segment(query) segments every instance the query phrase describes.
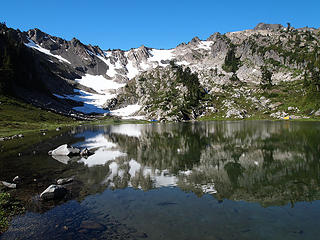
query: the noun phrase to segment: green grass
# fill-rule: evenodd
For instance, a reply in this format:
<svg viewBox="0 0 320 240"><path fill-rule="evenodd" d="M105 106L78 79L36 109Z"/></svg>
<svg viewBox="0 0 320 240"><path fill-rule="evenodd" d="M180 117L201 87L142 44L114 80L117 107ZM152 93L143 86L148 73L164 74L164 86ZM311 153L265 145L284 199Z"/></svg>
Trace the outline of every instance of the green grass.
<svg viewBox="0 0 320 240"><path fill-rule="evenodd" d="M274 102L279 102L283 103L279 108L280 111L288 112L288 107L296 107L301 111L294 115L301 115L308 116L311 112L320 108L320 92L316 91L316 89L311 85L307 87L303 87L303 81L294 81L296 82L286 83L284 82L276 86L277 91L275 95L270 92L266 94L266 97L271 97L270 99Z"/></svg>
<svg viewBox="0 0 320 240"><path fill-rule="evenodd" d="M0 136L10 136L21 133L26 134L41 130L42 129L46 129L50 130L59 127L64 127L79 124L79 122L67 117L50 112L40 109L16 99L3 96L0 96Z"/></svg>
<svg viewBox="0 0 320 240"><path fill-rule="evenodd" d="M0 192L0 234L4 232L5 232L8 227L10 219L15 215L23 213L25 211L24 207L22 207L21 203L17 201L8 193L4 193Z"/></svg>

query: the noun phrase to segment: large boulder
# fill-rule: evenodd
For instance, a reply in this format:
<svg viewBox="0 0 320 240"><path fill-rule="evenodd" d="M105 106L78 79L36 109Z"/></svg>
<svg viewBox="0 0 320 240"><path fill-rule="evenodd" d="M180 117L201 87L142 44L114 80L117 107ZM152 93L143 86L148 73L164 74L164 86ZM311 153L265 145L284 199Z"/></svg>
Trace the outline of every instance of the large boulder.
<svg viewBox="0 0 320 240"><path fill-rule="evenodd" d="M1 181L0 184L1 184L6 187L12 189L16 189L16 184L12 183L4 182L6 181Z"/></svg>
<svg viewBox="0 0 320 240"><path fill-rule="evenodd" d="M78 155L80 154L80 150L71 146L67 145L69 144L64 144L53 150L48 152L49 155L56 156L69 156Z"/></svg>
<svg viewBox="0 0 320 240"><path fill-rule="evenodd" d="M58 185L51 185L39 195L42 200L50 200L59 199L63 198L66 194L67 193L67 189L65 187Z"/></svg>

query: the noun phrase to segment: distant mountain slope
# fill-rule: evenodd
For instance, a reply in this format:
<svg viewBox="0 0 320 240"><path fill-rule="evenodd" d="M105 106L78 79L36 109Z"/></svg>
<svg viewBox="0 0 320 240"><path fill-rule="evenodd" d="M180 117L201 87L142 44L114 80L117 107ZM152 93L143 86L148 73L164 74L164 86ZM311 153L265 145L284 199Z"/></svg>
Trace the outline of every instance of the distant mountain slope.
<svg viewBox="0 0 320 240"><path fill-rule="evenodd" d="M260 117L281 117L289 114L301 117L314 113L320 106L318 101L320 61L318 57L320 41L319 29L308 28L296 29L278 24L268 24L260 23L254 29L223 34L215 33L205 41L195 37L188 43L182 43L173 49L165 50L154 49L143 46L128 51L118 50L102 50L97 46L85 45L75 38L69 41L44 33L37 28L24 32L7 28L3 23L0 27L0 49L1 53L0 70L1 86L2 92L10 93L38 106L66 114L93 113L107 113L110 109L114 115L126 116L132 114L149 119L175 120L176 121L200 118L237 118ZM295 105L290 97L300 97ZM179 79L178 72L182 76L193 80ZM301 110L287 110L288 107ZM272 104L279 105L274 108ZM194 99L198 96L195 104Z"/></svg>

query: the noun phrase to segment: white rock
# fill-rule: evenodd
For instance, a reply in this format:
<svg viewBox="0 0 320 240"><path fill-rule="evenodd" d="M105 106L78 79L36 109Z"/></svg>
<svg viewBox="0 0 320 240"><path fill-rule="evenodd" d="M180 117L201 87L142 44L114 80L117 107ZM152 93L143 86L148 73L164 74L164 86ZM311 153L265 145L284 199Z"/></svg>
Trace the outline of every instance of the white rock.
<svg viewBox="0 0 320 240"><path fill-rule="evenodd" d="M60 146L54 150L48 152L49 155L62 156L78 155L80 152L80 150L76 148L72 147L67 144L65 144Z"/></svg>
<svg viewBox="0 0 320 240"><path fill-rule="evenodd" d="M3 185L8 188L15 189L16 189L16 184L12 183L8 183L8 182L3 181L1 182L2 184Z"/></svg>
<svg viewBox="0 0 320 240"><path fill-rule="evenodd" d="M57 182L58 185L62 185L68 183L73 182L74 178L72 177L70 178L68 178L58 179Z"/></svg>

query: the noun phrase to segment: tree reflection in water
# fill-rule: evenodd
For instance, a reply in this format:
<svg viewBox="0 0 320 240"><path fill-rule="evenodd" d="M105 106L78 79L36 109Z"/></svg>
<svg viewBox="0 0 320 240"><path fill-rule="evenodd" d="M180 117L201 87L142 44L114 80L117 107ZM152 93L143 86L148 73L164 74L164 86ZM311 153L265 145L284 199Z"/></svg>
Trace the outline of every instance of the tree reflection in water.
<svg viewBox="0 0 320 240"><path fill-rule="evenodd" d="M104 183L106 187L117 188L131 187L146 190L158 187L169 186L177 186L186 191L191 191L200 196L209 192L219 199L241 200L258 202L264 206L275 205L282 205L299 201L310 201L319 199L319 156L320 128L317 123L241 121L239 122L206 122L167 124L154 124L140 125L130 124L100 127L97 138L101 138L101 133L108 149L100 150L100 155L105 157L104 163L110 170L107 175L103 174L94 174L101 177L97 182ZM92 144L92 134L98 130L95 126L77 134L83 136L90 135ZM85 161L88 166L93 166L98 157L98 153ZM123 155L110 160L110 149ZM85 140L82 144L86 144Z"/></svg>

